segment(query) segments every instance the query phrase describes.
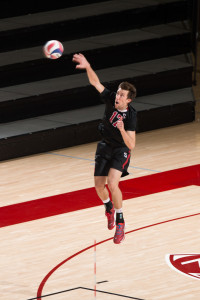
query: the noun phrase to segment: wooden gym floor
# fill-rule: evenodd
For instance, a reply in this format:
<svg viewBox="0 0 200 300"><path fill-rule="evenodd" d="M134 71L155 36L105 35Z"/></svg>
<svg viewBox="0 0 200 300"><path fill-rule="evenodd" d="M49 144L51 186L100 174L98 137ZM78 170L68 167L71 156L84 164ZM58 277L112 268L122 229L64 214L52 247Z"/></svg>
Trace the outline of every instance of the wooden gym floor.
<svg viewBox="0 0 200 300"><path fill-rule="evenodd" d="M28 222L7 226L1 228L1 246L0 250L1 264L1 297L5 300L32 299L40 295L50 295L43 299L94 299L94 239L98 244L96 248L97 282L97 299L125 299L125 296L134 299L154 300L159 299L198 299L199 291L199 280L187 277L172 270L166 263L165 258L166 254L199 253L199 239L200 205L199 201L200 187L194 184L183 183L182 187L166 190L132 198L126 197L124 204L124 213L126 221L126 238L122 245L113 245L112 238L114 233L107 230L103 206L98 206L39 219ZM31 200L67 193L74 191L93 187L93 162L96 143L92 143L49 153L2 162L0 167L1 183L1 209L19 203L25 204ZM138 134L137 139L137 145L132 156L129 171L132 173L121 181L127 181L131 179L142 178L145 187L147 175L155 175L160 176L163 172L199 164L200 142L200 123L196 121L191 123L159 130ZM191 176L188 169L187 176ZM133 190L138 188L133 186ZM54 270L60 264L62 265Z"/></svg>
<svg viewBox="0 0 200 300"><path fill-rule="evenodd" d="M126 178L122 179L124 200L124 214L126 222L126 240L120 245L113 245L112 238L115 231L107 231L103 205L97 204L93 207L85 208L49 216L41 199L55 195L63 194L67 196L71 192L83 190L80 194L80 199L75 197L72 206L76 207L77 202L81 202L81 194L91 196L90 189L93 185L94 154L97 143L93 143L28 157L2 162L0 163L1 193L0 213L5 211L9 213L2 216L9 219L7 226L2 226L1 231L0 263L1 267L0 278L0 294L2 300L52 299L56 300L77 299L104 299L112 300L116 299L167 300L197 300L199 296L199 282L197 278L187 277L173 270L166 262L166 254L199 254L200 218L200 170L199 166L200 148L200 131L199 112L197 108L197 117L195 122L153 131L138 134L136 147L133 152L129 170L131 174ZM26 222L15 221L15 215L9 215L10 210L20 203L21 215L26 218L28 214L33 213L34 220ZM32 212L28 211L26 205L33 200L35 205L40 205L45 212L46 216L41 218ZM199 105L199 85L194 88L194 93ZM96 297L94 291L95 282L97 290ZM96 261L96 279L94 270ZM95 250L94 244L95 240L97 245ZM55 210L52 204L51 211ZM8 226L13 219L14 223Z"/></svg>

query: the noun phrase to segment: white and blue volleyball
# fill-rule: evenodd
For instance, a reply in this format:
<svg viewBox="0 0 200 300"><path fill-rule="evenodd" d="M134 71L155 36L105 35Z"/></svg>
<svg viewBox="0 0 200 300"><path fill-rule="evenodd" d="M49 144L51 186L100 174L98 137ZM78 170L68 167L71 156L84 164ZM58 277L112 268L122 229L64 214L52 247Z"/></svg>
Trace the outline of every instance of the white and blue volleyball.
<svg viewBox="0 0 200 300"><path fill-rule="evenodd" d="M57 40L51 40L47 42L46 43L43 48L44 55L48 58L51 59L57 59L62 56L64 49L64 48L61 42Z"/></svg>

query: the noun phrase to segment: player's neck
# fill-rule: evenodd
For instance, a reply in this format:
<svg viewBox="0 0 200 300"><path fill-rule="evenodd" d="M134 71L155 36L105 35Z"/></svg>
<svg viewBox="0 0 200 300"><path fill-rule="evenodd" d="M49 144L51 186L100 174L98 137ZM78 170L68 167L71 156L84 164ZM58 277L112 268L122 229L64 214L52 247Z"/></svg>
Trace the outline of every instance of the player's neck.
<svg viewBox="0 0 200 300"><path fill-rule="evenodd" d="M128 105L127 107L122 109L118 109L119 112L127 112L128 108Z"/></svg>

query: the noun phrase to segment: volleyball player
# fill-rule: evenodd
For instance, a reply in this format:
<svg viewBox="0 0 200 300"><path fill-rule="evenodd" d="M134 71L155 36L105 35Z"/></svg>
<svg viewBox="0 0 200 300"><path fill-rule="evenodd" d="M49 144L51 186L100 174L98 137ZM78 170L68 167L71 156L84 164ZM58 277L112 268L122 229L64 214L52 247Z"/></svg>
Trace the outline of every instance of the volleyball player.
<svg viewBox="0 0 200 300"><path fill-rule="evenodd" d="M122 206L122 194L119 185L120 178L129 174L127 170L130 162L131 150L133 150L135 146L136 136L136 124L137 114L134 108L130 104L136 96L136 90L135 86L127 82L122 82L119 86L116 92L110 91L102 85L97 75L83 54L73 54L73 61L77 64L76 69L85 69L90 83L100 94L102 100L105 104L105 111L102 121L99 125L99 129L102 135L102 139L97 146L95 158L95 170L94 174L95 188L99 198L103 201L105 208L105 212L108 222L108 229L111 230L116 226L115 234L113 240L115 244L121 243L125 237L125 224ZM111 196L110 200L108 188L110 190ZM116 213L116 223L115 220L115 211ZM107 182L108 190L106 184Z"/></svg>

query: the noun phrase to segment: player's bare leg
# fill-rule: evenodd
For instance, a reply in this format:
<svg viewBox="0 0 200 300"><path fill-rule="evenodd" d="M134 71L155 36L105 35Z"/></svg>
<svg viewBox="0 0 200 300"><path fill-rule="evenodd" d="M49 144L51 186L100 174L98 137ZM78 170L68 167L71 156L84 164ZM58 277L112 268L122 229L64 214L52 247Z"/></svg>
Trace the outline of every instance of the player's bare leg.
<svg viewBox="0 0 200 300"><path fill-rule="evenodd" d="M105 176L95 176L95 187L97 194L102 201L103 201L105 208L105 214L107 218L108 224L108 229L110 230L114 228L115 224L115 217L114 219L115 212L113 204L111 200L110 199L108 190L106 187L106 181L107 177Z"/></svg>
<svg viewBox="0 0 200 300"><path fill-rule="evenodd" d="M116 213L116 230L114 238L114 243L118 244L122 242L124 240L125 236L124 230L125 228L125 224L123 216L122 203L122 195L121 191L119 187L119 181L121 177L121 172L115 169L111 168L108 175L108 187L111 193Z"/></svg>
<svg viewBox="0 0 200 300"><path fill-rule="evenodd" d="M121 177L121 172L115 169L111 168L108 175L108 181L107 179L108 185L108 187L111 193L113 202L114 204L115 209L122 209L122 194L120 189L119 188L119 181Z"/></svg>
<svg viewBox="0 0 200 300"><path fill-rule="evenodd" d="M107 177L105 176L95 176L94 178L95 184L95 188L97 193L99 197L102 201L107 200L109 196L109 193L105 185L106 183L106 181Z"/></svg>

